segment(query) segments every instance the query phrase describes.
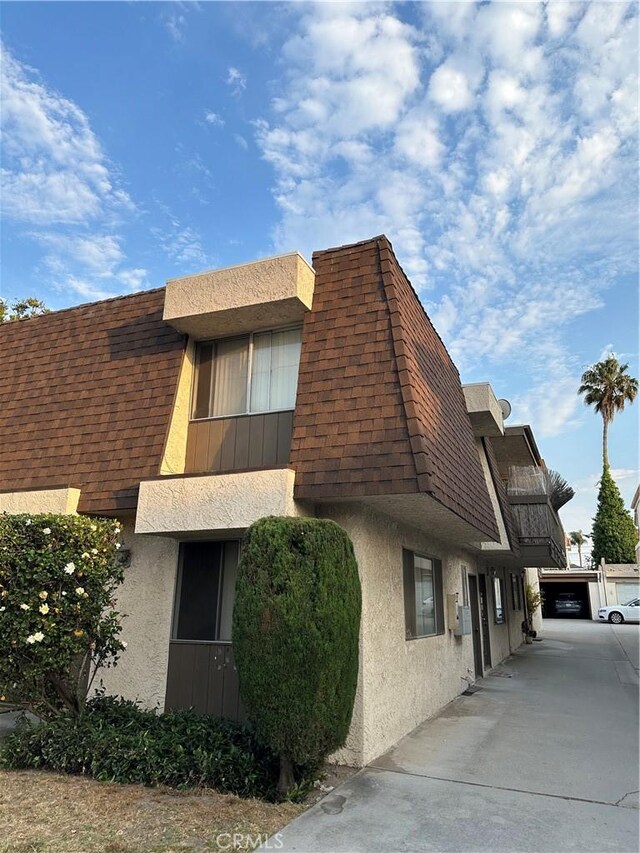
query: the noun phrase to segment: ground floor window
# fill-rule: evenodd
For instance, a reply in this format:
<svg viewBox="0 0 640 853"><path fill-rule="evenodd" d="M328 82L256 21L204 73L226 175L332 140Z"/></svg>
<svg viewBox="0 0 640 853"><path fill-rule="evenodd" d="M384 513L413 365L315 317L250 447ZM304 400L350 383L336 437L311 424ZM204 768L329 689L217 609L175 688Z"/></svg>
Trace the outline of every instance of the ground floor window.
<svg viewBox="0 0 640 853"><path fill-rule="evenodd" d="M497 624L501 624L505 622L505 617L504 608L505 604L504 585L503 579L499 577L493 577L494 601L494 622Z"/></svg>
<svg viewBox="0 0 640 853"><path fill-rule="evenodd" d="M231 642L232 619L240 544L236 541L222 542L191 542L182 544L177 584L172 639L177 640L203 642Z"/></svg>
<svg viewBox="0 0 640 853"><path fill-rule="evenodd" d="M440 560L415 553L407 550L403 550L403 564L406 638L411 639L444 633L442 581L442 564Z"/></svg>

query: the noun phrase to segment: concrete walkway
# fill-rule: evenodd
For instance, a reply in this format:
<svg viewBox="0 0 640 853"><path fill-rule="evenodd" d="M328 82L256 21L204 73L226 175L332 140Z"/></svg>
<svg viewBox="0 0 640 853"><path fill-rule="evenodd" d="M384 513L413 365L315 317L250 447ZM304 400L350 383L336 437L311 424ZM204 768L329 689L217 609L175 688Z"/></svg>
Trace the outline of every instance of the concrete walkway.
<svg viewBox="0 0 640 853"><path fill-rule="evenodd" d="M523 647L497 670L513 677L487 676L474 696L462 696L398 743L395 747L292 822L279 836L283 851L334 853L386 851L489 851L553 853L560 851L611 851L636 853L640 848L638 824L638 626L555 620L544 623L543 642Z"/></svg>

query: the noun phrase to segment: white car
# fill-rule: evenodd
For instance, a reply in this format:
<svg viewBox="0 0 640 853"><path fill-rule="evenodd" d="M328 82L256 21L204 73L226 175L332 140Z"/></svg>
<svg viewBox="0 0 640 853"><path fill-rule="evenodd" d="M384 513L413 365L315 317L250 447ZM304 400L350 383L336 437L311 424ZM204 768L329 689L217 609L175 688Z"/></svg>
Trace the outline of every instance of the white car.
<svg viewBox="0 0 640 853"><path fill-rule="evenodd" d="M620 624L626 621L631 622L640 622L640 599L636 598L623 605L614 605L598 609L598 619L606 621L615 624Z"/></svg>

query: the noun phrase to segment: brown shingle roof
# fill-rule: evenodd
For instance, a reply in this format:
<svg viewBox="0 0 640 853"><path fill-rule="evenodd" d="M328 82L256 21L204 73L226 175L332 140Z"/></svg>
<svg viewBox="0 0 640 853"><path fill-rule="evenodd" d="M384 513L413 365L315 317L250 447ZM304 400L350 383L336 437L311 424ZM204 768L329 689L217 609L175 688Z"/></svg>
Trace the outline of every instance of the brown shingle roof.
<svg viewBox="0 0 640 853"><path fill-rule="evenodd" d="M184 337L162 321L164 288L68 309L35 318L0 325L0 491L71 485L81 487L79 512L103 513L133 509L136 505L138 481L158 473L184 346Z"/></svg>
<svg viewBox="0 0 640 853"><path fill-rule="evenodd" d="M480 464L457 370L398 263L386 236L313 254L316 276L313 309L305 318L291 458L296 474L296 498L316 499L425 492L479 530L497 539L498 530Z"/></svg>

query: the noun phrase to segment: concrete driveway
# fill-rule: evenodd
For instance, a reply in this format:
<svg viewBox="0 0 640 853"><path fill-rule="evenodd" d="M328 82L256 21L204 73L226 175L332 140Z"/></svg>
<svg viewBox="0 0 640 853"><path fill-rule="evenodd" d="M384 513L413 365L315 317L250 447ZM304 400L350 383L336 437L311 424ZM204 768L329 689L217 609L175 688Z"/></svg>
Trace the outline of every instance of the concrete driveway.
<svg viewBox="0 0 640 853"><path fill-rule="evenodd" d="M497 670L512 677L486 676L478 693L457 698L436 717L423 724L389 751L287 826L279 838L281 850L329 853L386 851L540 851L629 851L635 853L640 847L638 824L638 626L552 620L545 622L542 642L523 647Z"/></svg>

